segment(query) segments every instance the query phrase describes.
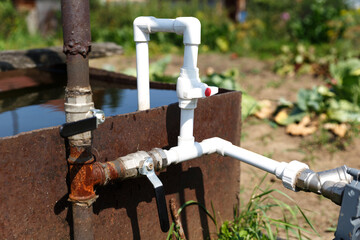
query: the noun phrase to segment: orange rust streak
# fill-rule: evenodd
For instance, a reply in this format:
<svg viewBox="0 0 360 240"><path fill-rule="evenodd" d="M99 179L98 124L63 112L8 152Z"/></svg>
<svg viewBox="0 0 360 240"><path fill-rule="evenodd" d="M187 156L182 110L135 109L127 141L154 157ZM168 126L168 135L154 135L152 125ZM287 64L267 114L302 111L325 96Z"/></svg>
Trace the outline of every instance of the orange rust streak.
<svg viewBox="0 0 360 240"><path fill-rule="evenodd" d="M107 172L109 173L108 180L112 180L124 177L125 173L125 170L123 166L119 165L120 167L117 168L114 162L107 162L103 164L96 162L84 164L70 164L70 172L71 188L70 199L78 201L85 201L96 197L94 189L94 185L103 185L106 183L106 179L105 172L102 165L105 165L105 168L107 168Z"/></svg>
<svg viewBox="0 0 360 240"><path fill-rule="evenodd" d="M78 201L87 201L96 198L94 187L96 185L104 185L109 181L115 179L121 178L125 176L125 170L124 166L120 163L115 161L111 162L102 163L94 162L94 159L91 154L90 148L86 147L79 147L72 146L70 149L70 155L68 160L69 164L69 168L71 187L70 186L71 191L69 197L71 200Z"/></svg>
<svg viewBox="0 0 360 240"><path fill-rule="evenodd" d="M107 162L106 164L109 170L110 175L110 179L116 179L120 177L121 173L118 173L116 170L115 164L112 162Z"/></svg>
<svg viewBox="0 0 360 240"><path fill-rule="evenodd" d="M81 164L77 165L70 165L71 192L69 196L71 198L69 199L81 201L82 200L87 200L91 199L95 197L94 185L94 178L92 177L93 169L93 164Z"/></svg>

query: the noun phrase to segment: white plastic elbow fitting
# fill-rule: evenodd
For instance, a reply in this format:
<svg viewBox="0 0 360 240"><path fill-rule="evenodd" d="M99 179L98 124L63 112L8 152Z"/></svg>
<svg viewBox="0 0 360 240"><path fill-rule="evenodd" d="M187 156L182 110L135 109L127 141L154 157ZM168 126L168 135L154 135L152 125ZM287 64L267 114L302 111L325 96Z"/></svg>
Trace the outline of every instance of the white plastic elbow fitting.
<svg viewBox="0 0 360 240"><path fill-rule="evenodd" d="M211 154L216 152L221 155L225 157L225 148L232 145L232 143L217 137L213 137L215 138L210 138L202 141L201 143L195 142L193 144L174 147L168 150L164 151L167 157L168 164L178 163L196 158L206 154Z"/></svg>
<svg viewBox="0 0 360 240"><path fill-rule="evenodd" d="M177 19L176 17L174 24L174 29L177 35L183 35L183 42L186 46L186 44L199 45L201 42L201 25L200 21L196 18L192 17L178 17Z"/></svg>

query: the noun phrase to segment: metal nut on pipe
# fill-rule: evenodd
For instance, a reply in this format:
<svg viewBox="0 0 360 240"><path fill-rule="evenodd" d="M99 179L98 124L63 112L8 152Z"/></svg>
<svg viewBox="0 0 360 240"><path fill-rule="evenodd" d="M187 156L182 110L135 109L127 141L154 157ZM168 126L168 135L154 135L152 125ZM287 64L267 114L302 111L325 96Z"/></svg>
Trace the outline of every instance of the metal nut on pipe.
<svg viewBox="0 0 360 240"><path fill-rule="evenodd" d="M300 190L312 192L323 195L325 197L331 199L335 203L340 205L345 185L351 182L352 178L347 172L347 166L342 166L337 168L325 171L319 172L317 173L309 169L303 170L298 177L296 183L296 187Z"/></svg>
<svg viewBox="0 0 360 240"><path fill-rule="evenodd" d="M325 197L329 199L338 205L341 205L342 199L342 198L346 184L347 183L341 182L337 182L337 183L330 181L326 181L322 186L321 190L321 194Z"/></svg>
<svg viewBox="0 0 360 240"><path fill-rule="evenodd" d="M328 181L349 183L352 181L352 177L346 172L347 168L346 166L342 166L337 168L320 172L317 173L309 169L306 169L301 172L298 178L296 183L296 187L300 189L300 190L309 191L316 193L321 194L321 188L324 183Z"/></svg>
<svg viewBox="0 0 360 240"><path fill-rule="evenodd" d="M296 187L300 190L313 192L318 194L322 194L320 192L321 187L319 178L317 173L309 169L304 169L306 170L301 171L299 176L297 179L296 183Z"/></svg>

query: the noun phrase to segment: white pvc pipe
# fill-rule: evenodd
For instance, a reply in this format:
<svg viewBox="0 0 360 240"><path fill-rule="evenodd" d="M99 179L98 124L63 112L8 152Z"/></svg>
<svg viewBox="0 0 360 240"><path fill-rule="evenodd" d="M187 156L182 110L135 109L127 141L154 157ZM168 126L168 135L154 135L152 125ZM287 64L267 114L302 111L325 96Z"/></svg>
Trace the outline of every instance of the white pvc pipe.
<svg viewBox="0 0 360 240"><path fill-rule="evenodd" d="M164 32L174 32L174 22L177 20L173 19L164 19L156 18L154 17L149 23L148 30L149 28L149 33Z"/></svg>
<svg viewBox="0 0 360 240"><path fill-rule="evenodd" d="M194 142L194 144L174 147L168 150L164 150L167 158L168 165L178 163L196 158L206 154L211 154L216 152L223 156L229 156L258 168L275 175L277 178L281 179L285 187L294 191L297 191L296 186L296 181L299 173L305 169L310 168L305 164L295 160L288 163L286 162L279 162L272 159L268 158L234 145L232 143L220 138L214 137L203 141L200 143Z"/></svg>
<svg viewBox="0 0 360 240"><path fill-rule="evenodd" d="M198 45L194 45L186 44L185 46L184 53L183 68L188 69L192 69L197 68L198 50Z"/></svg>
<svg viewBox="0 0 360 240"><path fill-rule="evenodd" d="M274 160L255 153L242 148L234 145L228 145L224 150L224 155L227 156L232 157L236 159L246 163L263 170L267 172L275 175L275 171L280 164L281 163Z"/></svg>
<svg viewBox="0 0 360 240"><path fill-rule="evenodd" d="M136 42L136 63L137 77L138 99L138 109L139 111L146 110L150 108L150 92L149 69L149 57L148 42Z"/></svg>
<svg viewBox="0 0 360 240"><path fill-rule="evenodd" d="M178 139L178 144L179 146L184 145L193 145L194 143L193 131L194 119L194 109L185 109L181 108L180 121L180 135Z"/></svg>
<svg viewBox="0 0 360 240"><path fill-rule="evenodd" d="M167 160L169 165L172 163L177 163L193 159L194 157L198 157L204 154L209 154L217 152L219 154L226 156L232 157L236 159L251 165L268 172L272 174L276 174L276 169L282 164L279 162L255 153L234 145L230 142L227 141L220 138L215 137L215 138L206 139L200 143L195 142L194 144L175 147L165 152L167 155ZM198 151L195 154L194 151Z"/></svg>
<svg viewBox="0 0 360 240"><path fill-rule="evenodd" d="M174 147L168 150L164 150L165 153L167 157L167 161L168 165L176 163L178 163L196 158L201 156L208 153L204 152L202 147L200 143L194 142L195 143L191 145L181 146Z"/></svg>
<svg viewBox="0 0 360 240"><path fill-rule="evenodd" d="M135 19L133 23L134 27L134 40L136 44L137 72L138 96L138 110L145 110L150 108L149 85L149 58L148 41L150 41L150 33L161 32L172 32L183 35L183 41L185 45L184 62L184 67L193 69L196 68L198 53L198 45L200 44L201 32L201 25L198 19L191 17L182 17L174 19L160 19L150 16L140 17Z"/></svg>

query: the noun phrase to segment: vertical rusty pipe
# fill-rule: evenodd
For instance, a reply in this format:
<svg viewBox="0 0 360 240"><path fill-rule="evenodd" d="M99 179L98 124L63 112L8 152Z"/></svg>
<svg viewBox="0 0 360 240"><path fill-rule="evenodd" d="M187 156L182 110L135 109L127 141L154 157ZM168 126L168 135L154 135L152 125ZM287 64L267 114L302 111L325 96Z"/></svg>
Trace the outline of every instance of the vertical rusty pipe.
<svg viewBox="0 0 360 240"><path fill-rule="evenodd" d="M90 14L89 7L89 0L61 0L62 21L64 45L63 50L66 55L67 63L67 86L65 92L65 102L66 122L71 122L80 120L86 118L90 109L94 107L89 79L89 72L88 55L91 50ZM92 202L96 200L96 195L89 191L76 191L72 189L87 189L83 186L78 186L75 180L83 176L87 177L88 173L91 168L93 162L93 158L91 152L91 132L86 132L69 137L70 155L68 158L69 169L71 178L71 191L68 199L72 202L74 240L87 239L94 239L94 235L92 223ZM78 193L84 193L84 196Z"/></svg>
<svg viewBox="0 0 360 240"><path fill-rule="evenodd" d="M92 222L92 206L73 204L72 207L73 214L74 234L74 239L84 239L82 240L94 239L94 236Z"/></svg>

